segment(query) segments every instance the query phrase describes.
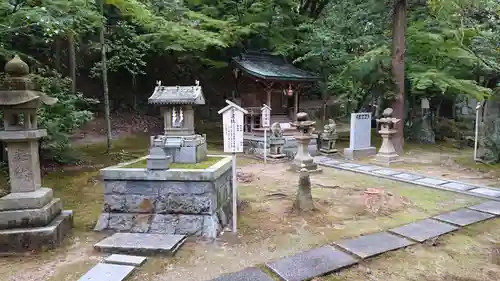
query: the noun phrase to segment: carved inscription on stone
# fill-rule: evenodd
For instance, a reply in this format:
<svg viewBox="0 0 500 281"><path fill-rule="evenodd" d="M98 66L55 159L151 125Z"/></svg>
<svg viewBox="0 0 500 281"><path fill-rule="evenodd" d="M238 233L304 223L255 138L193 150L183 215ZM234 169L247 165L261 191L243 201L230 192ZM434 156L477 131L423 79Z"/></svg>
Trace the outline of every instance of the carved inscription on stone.
<svg viewBox="0 0 500 281"><path fill-rule="evenodd" d="M12 159L11 163L13 171L13 174L16 179L23 181L31 181L33 178L33 172L29 164L30 157L29 152L24 149L18 148L17 148L13 151L12 155Z"/></svg>

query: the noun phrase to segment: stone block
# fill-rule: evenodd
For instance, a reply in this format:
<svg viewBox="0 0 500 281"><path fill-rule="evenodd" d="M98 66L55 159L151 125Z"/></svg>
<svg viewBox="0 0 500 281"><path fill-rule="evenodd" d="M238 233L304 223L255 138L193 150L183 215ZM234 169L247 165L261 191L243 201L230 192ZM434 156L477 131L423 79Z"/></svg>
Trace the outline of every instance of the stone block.
<svg viewBox="0 0 500 281"><path fill-rule="evenodd" d="M361 167L356 167L355 170L358 170L368 172L376 170L381 169L381 167L375 166L359 166Z"/></svg>
<svg viewBox="0 0 500 281"><path fill-rule="evenodd" d="M494 215L473 210L467 209L459 209L459 210L439 215L434 217L435 219L463 227L471 224L489 219L494 217Z"/></svg>
<svg viewBox="0 0 500 281"><path fill-rule="evenodd" d="M140 256L126 255L116 254L112 254L112 255L106 258L105 258L104 262L107 263L123 265L136 266L141 266L147 259L146 257Z"/></svg>
<svg viewBox="0 0 500 281"><path fill-rule="evenodd" d="M150 229L150 233L165 234L175 234L176 230L177 220L177 216L172 214L167 214L163 215L154 215L153 219L152 220Z"/></svg>
<svg viewBox="0 0 500 281"><path fill-rule="evenodd" d="M446 183L450 181L445 180L429 178L426 177L426 178L419 179L415 181L418 185L418 183L432 185L441 185Z"/></svg>
<svg viewBox="0 0 500 281"><path fill-rule="evenodd" d="M157 199L157 195L143 195L129 194L124 196L125 198L125 212L132 213L153 213L155 210L155 204Z"/></svg>
<svg viewBox="0 0 500 281"><path fill-rule="evenodd" d="M147 255L156 254L161 254L174 255L177 250L185 241L185 235L148 234L144 233L116 233L111 236L95 244L94 248L102 252L115 253L128 253L132 254L134 253Z"/></svg>
<svg viewBox="0 0 500 281"><path fill-rule="evenodd" d="M125 212L126 208L126 204L125 195L117 194L105 194L104 197L104 205L103 210L106 212L110 212L114 211L121 212Z"/></svg>
<svg viewBox="0 0 500 281"><path fill-rule="evenodd" d="M393 175L393 177L406 180L412 181L423 178L423 176L417 175L406 173L399 173L401 174Z"/></svg>
<svg viewBox="0 0 500 281"><path fill-rule="evenodd" d="M496 215L500 215L500 202L496 201L486 201L488 202L481 203L481 204L469 207L467 208L474 210L482 212L484 212Z"/></svg>
<svg viewBox="0 0 500 281"><path fill-rule="evenodd" d="M210 280L211 281L274 281L271 278L259 269L257 268L247 268L238 272L230 273L226 274L214 279Z"/></svg>
<svg viewBox="0 0 500 281"><path fill-rule="evenodd" d="M466 191L474 188L474 186L472 186L460 183L454 182L448 182L450 183L442 184L443 187L445 187L462 191Z"/></svg>
<svg viewBox="0 0 500 281"><path fill-rule="evenodd" d="M27 192L11 193L7 195L0 198L0 211L10 210L29 209L36 209L41 208L49 203L53 198L53 193L52 189L43 187L31 192Z"/></svg>
<svg viewBox="0 0 500 281"><path fill-rule="evenodd" d="M347 159L352 160L356 159L365 158L375 155L376 155L376 148L374 147L370 147L362 149L357 149L345 148L344 151L344 157Z"/></svg>
<svg viewBox="0 0 500 281"><path fill-rule="evenodd" d="M370 257L394 250L409 246L410 245L415 244L415 242L390 234L386 232L382 232L380 233L372 234L351 239L343 240L334 244L364 259Z"/></svg>
<svg viewBox="0 0 500 281"><path fill-rule="evenodd" d="M50 249L61 243L63 239L71 230L73 223L73 216L71 211L65 210L48 225L43 227L9 229L5 230L0 230L0 247L1 251L10 252L33 251L37 251L43 249Z"/></svg>
<svg viewBox="0 0 500 281"><path fill-rule="evenodd" d="M124 190L126 194L147 195L157 195L159 191L159 187L162 186L154 182L148 181L142 181L136 180L138 181L126 181L125 190Z"/></svg>
<svg viewBox="0 0 500 281"><path fill-rule="evenodd" d="M403 226L389 230L389 231L416 241L420 242L443 235L444 234L460 229L452 225L440 222L435 220L430 219L426 219L421 221L416 222Z"/></svg>
<svg viewBox="0 0 500 281"><path fill-rule="evenodd" d="M24 227L36 227L45 226L49 224L56 216L60 214L62 207L62 201L58 198L56 198L40 209L8 210L10 211L0 211L0 229L4 229Z"/></svg>
<svg viewBox="0 0 500 281"><path fill-rule="evenodd" d="M272 262L266 263L266 266L278 275L282 279L286 281L298 281L309 280L314 277L321 276L338 270L356 263L358 261L351 256L330 246L324 246L322 247L304 252Z"/></svg>
<svg viewBox="0 0 500 281"><path fill-rule="evenodd" d="M172 194L166 197L162 196L156 201L156 213L163 214L167 213L182 214L212 214L217 208L215 199L208 195L194 195L188 194L184 195Z"/></svg>
<svg viewBox="0 0 500 281"><path fill-rule="evenodd" d="M161 183L161 187L158 190L160 195L166 196L170 194L180 194L178 195L186 194L190 194L199 195L210 192L214 191L213 183L208 181L194 181L190 182L182 181L167 181Z"/></svg>
<svg viewBox="0 0 500 281"><path fill-rule="evenodd" d="M135 268L134 266L103 263L99 263L77 281L122 281L129 277Z"/></svg>
<svg viewBox="0 0 500 281"><path fill-rule="evenodd" d="M386 169L382 169L380 170L373 171L374 174L378 174L383 175L390 176L402 173L399 171L392 170Z"/></svg>
<svg viewBox="0 0 500 281"><path fill-rule="evenodd" d="M149 231L151 222L153 215L151 214L122 213L121 213L103 213L96 224L95 228L103 230L105 229L118 231L137 232L143 233Z"/></svg>
<svg viewBox="0 0 500 281"><path fill-rule="evenodd" d="M500 189L486 188L478 188L474 189L468 191L474 193L475 193L492 197L500 197Z"/></svg>

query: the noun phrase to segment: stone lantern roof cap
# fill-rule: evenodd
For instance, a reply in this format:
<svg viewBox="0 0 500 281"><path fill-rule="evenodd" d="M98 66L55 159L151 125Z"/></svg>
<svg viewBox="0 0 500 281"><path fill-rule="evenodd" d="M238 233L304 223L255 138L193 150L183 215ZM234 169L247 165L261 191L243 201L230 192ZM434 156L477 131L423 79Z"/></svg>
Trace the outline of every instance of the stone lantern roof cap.
<svg viewBox="0 0 500 281"><path fill-rule="evenodd" d="M163 86L159 85L155 87L153 94L149 97L148 102L151 104L160 104L193 105L201 105L205 104L205 100L201 86L197 85L193 86Z"/></svg>
<svg viewBox="0 0 500 281"><path fill-rule="evenodd" d="M32 90L32 86L28 87L32 83L29 77L25 77L29 74L29 66L16 54L14 58L7 62L4 69L8 75L5 79L4 83L0 83L0 106L12 106L24 104L39 99L43 104L52 105L56 103L59 99L50 97L43 92Z"/></svg>

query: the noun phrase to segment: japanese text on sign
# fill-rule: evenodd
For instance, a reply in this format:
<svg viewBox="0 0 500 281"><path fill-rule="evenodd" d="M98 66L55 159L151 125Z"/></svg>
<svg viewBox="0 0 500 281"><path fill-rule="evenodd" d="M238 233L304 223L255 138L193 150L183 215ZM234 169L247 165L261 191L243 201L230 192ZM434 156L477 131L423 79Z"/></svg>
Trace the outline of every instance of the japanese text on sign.
<svg viewBox="0 0 500 281"><path fill-rule="evenodd" d="M224 140L224 152L236 153L237 152L243 152L243 112L239 111L234 108L232 108L223 113Z"/></svg>

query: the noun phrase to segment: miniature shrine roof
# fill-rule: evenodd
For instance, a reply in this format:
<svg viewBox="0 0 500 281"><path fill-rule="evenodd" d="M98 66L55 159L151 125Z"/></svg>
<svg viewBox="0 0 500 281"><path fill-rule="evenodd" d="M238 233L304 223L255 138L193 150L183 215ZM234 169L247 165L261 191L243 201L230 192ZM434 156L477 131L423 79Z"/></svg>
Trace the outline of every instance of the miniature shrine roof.
<svg viewBox="0 0 500 281"><path fill-rule="evenodd" d="M200 105L205 104L205 100L203 95L201 86L198 85L194 86L162 86L160 85L155 87L153 94L149 97L148 102L151 104L189 104Z"/></svg>
<svg viewBox="0 0 500 281"><path fill-rule="evenodd" d="M233 58L233 62L243 71L252 76L268 80L295 81L311 82L314 81L319 80L319 76L313 73L300 69L289 63L286 60L283 56L273 55L266 52L247 52Z"/></svg>

